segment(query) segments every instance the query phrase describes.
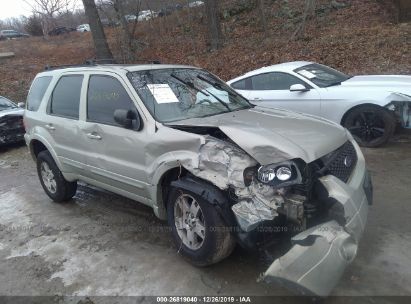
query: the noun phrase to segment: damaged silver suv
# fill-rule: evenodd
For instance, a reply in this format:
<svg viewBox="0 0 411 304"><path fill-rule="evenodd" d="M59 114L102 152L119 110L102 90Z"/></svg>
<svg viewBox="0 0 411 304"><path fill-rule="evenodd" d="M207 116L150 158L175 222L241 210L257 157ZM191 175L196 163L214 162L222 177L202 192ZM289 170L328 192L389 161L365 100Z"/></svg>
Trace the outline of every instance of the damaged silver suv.
<svg viewBox="0 0 411 304"><path fill-rule="evenodd" d="M37 75L31 87L24 119L26 130L25 140L36 162L40 181L45 191L52 200L59 202L70 200L75 194L78 180L106 189L152 207L157 217L168 221L179 253L195 265L203 266L215 263L230 255L236 243L247 248L256 248L277 239L289 238L289 251L274 261L264 274L265 280L281 282L306 294L327 295L336 284L346 267L355 257L360 237L364 230L369 205L372 201L372 186L362 153L350 134L342 127L326 120L282 110L275 110L253 106L218 78L204 70L188 66L168 65L93 65L50 69Z"/></svg>

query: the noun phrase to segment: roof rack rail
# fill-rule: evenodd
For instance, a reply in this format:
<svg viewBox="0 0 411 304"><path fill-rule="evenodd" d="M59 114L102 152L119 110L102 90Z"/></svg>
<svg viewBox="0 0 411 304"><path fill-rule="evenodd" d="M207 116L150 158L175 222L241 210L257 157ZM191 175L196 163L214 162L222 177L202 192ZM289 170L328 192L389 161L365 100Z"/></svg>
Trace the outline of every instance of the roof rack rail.
<svg viewBox="0 0 411 304"><path fill-rule="evenodd" d="M58 69L62 69L72 67L80 67L85 66L87 65L83 65L77 64L79 65L74 64L72 65L63 65L55 66L47 65L45 66L45 70L48 71Z"/></svg>
<svg viewBox="0 0 411 304"><path fill-rule="evenodd" d="M76 64L62 65L56 66L46 65L44 70L48 71L58 69L70 68L75 67L82 67L95 66L99 64L117 64L116 60L114 59L87 59L84 64ZM162 63L158 60L134 60L137 62L141 62L147 64L160 64Z"/></svg>
<svg viewBox="0 0 411 304"><path fill-rule="evenodd" d="M133 60L136 62L140 62L148 64L161 64L161 61L159 60L148 60L140 59L138 60Z"/></svg>
<svg viewBox="0 0 411 304"><path fill-rule="evenodd" d="M105 64L117 64L116 60L111 58L107 58L109 59L89 59L85 61L85 64L88 65Z"/></svg>
<svg viewBox="0 0 411 304"><path fill-rule="evenodd" d="M46 65L45 68L46 71L58 69L61 69L73 67L81 67L94 66L98 64L114 64L117 62L113 59L88 59L90 60L86 60L84 64L76 64L62 65L56 66Z"/></svg>

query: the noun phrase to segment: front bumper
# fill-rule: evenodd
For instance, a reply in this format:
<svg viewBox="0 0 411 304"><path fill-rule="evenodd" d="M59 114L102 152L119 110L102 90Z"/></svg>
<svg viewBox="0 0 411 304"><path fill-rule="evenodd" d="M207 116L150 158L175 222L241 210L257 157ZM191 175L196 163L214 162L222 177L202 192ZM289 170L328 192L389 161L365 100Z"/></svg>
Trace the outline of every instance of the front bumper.
<svg viewBox="0 0 411 304"><path fill-rule="evenodd" d="M15 129L5 130L0 130L0 146L16 143L25 141L24 140L24 136L25 132L24 128L19 128Z"/></svg>
<svg viewBox="0 0 411 304"><path fill-rule="evenodd" d="M352 262L356 255L360 238L364 231L368 212L368 205L372 203L372 184L370 175L365 168L365 164L362 153L358 151L360 158L348 184L331 175L322 177L319 180L328 191L328 195L342 206L344 211L345 225L343 226L332 220L313 227L293 237L291 241L293 245L287 253L273 262L264 275L264 279L269 282L274 281L303 294L327 296L338 282L346 267Z"/></svg>

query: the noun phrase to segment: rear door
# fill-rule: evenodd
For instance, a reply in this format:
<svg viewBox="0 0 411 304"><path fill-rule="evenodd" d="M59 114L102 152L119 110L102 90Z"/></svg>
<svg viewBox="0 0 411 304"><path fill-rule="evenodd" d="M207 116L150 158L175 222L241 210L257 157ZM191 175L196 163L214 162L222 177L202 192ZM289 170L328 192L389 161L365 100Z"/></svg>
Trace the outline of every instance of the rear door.
<svg viewBox="0 0 411 304"><path fill-rule="evenodd" d="M248 84L246 98L254 104L266 107L275 108L282 108L298 112L320 115L321 111L321 97L317 89L313 88L302 80L290 74L281 72L270 72L252 76L251 76L246 84L247 86ZM290 87L296 84L300 84L305 86L309 90L302 92L291 92Z"/></svg>
<svg viewBox="0 0 411 304"><path fill-rule="evenodd" d="M140 131L125 128L117 124L114 120L114 113L116 109L131 110L139 115L137 107L131 97L131 92L122 78L115 74L104 74L94 73L89 75L87 96L86 117L86 122L81 131L86 144L87 163L88 173L92 179L107 186L133 194L141 198L142 203L148 196L148 180L146 172L145 141L147 129L143 127Z"/></svg>
<svg viewBox="0 0 411 304"><path fill-rule="evenodd" d="M81 174L85 164L85 157L83 153L84 145L79 135L81 134L80 127L80 100L83 93L83 89L84 75L79 73L75 74L68 73L62 75L57 82L51 94L47 107L47 114L42 123L43 127L51 136L54 142L52 144L59 160L63 165L62 171Z"/></svg>

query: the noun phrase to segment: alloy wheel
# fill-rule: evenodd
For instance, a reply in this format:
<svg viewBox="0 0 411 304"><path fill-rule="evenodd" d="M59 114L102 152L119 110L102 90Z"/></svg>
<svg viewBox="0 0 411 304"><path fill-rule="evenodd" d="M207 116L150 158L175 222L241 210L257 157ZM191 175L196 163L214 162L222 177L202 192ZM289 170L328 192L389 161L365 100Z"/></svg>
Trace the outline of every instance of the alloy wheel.
<svg viewBox="0 0 411 304"><path fill-rule="evenodd" d="M56 193L57 189L57 183L53 172L50 168L48 164L46 162L42 162L41 165L41 174L42 180L46 188L49 192L53 194Z"/></svg>
<svg viewBox="0 0 411 304"><path fill-rule="evenodd" d="M192 250L198 250L203 245L205 238L205 224L203 212L201 208L199 203L190 195L186 194L181 194L177 199L174 206L174 212L175 226L177 230L178 235L185 246Z"/></svg>

